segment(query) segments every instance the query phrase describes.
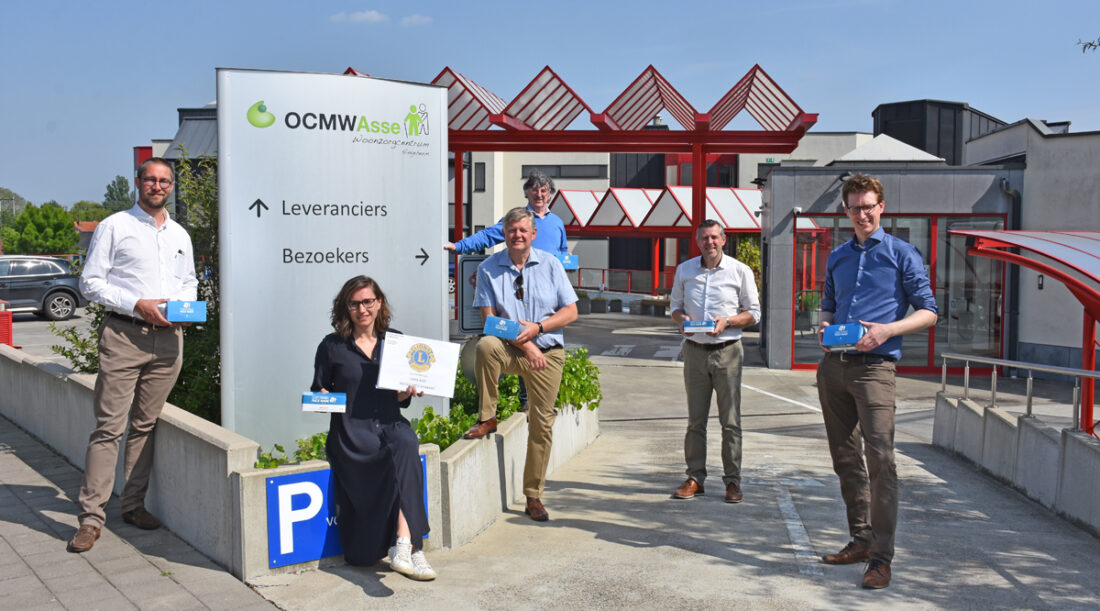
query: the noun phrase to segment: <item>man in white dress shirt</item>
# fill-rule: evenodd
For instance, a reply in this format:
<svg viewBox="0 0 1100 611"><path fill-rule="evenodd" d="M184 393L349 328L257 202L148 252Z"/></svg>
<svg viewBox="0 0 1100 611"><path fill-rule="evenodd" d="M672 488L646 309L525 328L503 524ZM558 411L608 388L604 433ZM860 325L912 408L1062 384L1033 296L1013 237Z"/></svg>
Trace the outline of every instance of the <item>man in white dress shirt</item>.
<svg viewBox="0 0 1100 611"><path fill-rule="evenodd" d="M712 395L716 395L722 435L721 454L724 468L723 481L726 486L725 502L740 503L742 499L740 464L742 449L740 397L743 350L740 340L743 328L754 324L760 320L760 307L753 272L748 266L723 253L726 238L718 221L707 219L697 229L697 241L702 255L684 262L677 267L671 294L671 317L681 328L683 334L684 378L688 407L688 424L684 442L687 480L673 494L674 498L686 499L703 494L706 474L706 430ZM684 332L683 324L687 321L714 321L714 330L700 333Z"/></svg>
<svg viewBox="0 0 1100 611"><path fill-rule="evenodd" d="M144 529L157 529L161 523L144 508L144 500L152 464L154 428L164 404L175 383L181 367L183 340L180 325L167 322L159 306L170 300L194 301L198 295L191 240L183 228L168 217L165 205L175 184L170 164L162 158L151 158L140 165L135 182L140 200L132 209L112 215L96 226L79 284L85 297L106 307L107 313L99 335L99 370L94 393L95 430L91 434L85 462L85 473L78 501L81 508L78 530L68 545L71 552L91 550L105 522L105 508L113 489L120 441L127 428L124 470L125 484L121 498L122 520Z"/></svg>

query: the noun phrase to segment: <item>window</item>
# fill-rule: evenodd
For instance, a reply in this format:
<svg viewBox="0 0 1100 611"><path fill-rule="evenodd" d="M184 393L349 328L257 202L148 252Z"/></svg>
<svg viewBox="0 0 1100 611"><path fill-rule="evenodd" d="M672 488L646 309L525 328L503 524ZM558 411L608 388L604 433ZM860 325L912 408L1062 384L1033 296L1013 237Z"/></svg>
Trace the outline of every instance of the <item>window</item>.
<svg viewBox="0 0 1100 611"><path fill-rule="evenodd" d="M473 190L476 192L482 192L486 191L486 164L483 162L474 162Z"/></svg>
<svg viewBox="0 0 1100 611"><path fill-rule="evenodd" d="M552 166L530 165L526 165L522 166L522 177L526 178L532 171L537 170L553 178L570 179L606 179L608 176L608 166L600 164L578 164L574 165L556 165Z"/></svg>

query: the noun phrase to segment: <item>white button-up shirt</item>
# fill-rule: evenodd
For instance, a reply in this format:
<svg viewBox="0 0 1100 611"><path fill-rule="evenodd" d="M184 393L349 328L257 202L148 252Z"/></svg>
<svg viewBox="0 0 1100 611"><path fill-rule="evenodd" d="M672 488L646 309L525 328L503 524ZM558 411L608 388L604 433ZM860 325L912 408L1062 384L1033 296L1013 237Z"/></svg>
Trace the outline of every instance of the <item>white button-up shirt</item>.
<svg viewBox="0 0 1100 611"><path fill-rule="evenodd" d="M189 235L180 225L168 217L159 228L154 218L136 205L131 209L113 214L98 224L92 238L79 284L83 295L89 300L106 306L109 310L129 316L135 316L134 307L139 299L165 299L183 301L197 300L197 279L195 274L193 248Z"/></svg>
<svg viewBox="0 0 1100 611"><path fill-rule="evenodd" d="M760 321L760 308L757 290L751 268L732 257L723 254L721 259L713 269L704 268L702 257L697 257L680 264L677 268L670 298L671 311L681 310L693 321L732 317L746 311L751 313L755 323ZM727 327L719 336L713 337L704 333L694 334L687 340L702 344L710 344L739 339L742 334L741 328Z"/></svg>

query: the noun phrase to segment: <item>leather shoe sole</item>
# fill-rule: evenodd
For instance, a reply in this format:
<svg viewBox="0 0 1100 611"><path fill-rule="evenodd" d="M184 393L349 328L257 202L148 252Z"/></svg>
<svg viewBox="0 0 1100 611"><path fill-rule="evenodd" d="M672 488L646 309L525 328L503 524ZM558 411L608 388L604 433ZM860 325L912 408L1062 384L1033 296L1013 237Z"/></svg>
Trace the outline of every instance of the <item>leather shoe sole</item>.
<svg viewBox="0 0 1100 611"><path fill-rule="evenodd" d="M732 483L727 485L724 499L726 503L740 503L743 499L743 493L741 489L738 485Z"/></svg>
<svg viewBox="0 0 1100 611"><path fill-rule="evenodd" d="M497 422L496 418L491 418L490 420L477 422L476 424L464 433L463 438L466 439L479 439L497 431Z"/></svg>
<svg viewBox="0 0 1100 611"><path fill-rule="evenodd" d="M690 499L696 496L701 496L705 494L703 486L701 485L693 479L689 478L684 484L673 493L673 498L680 499Z"/></svg>
<svg viewBox="0 0 1100 611"><path fill-rule="evenodd" d="M869 559L869 547L852 541L836 554L827 554L822 556L822 562L826 564L835 565L844 565L865 562Z"/></svg>
<svg viewBox="0 0 1100 611"><path fill-rule="evenodd" d="M549 520L548 512L547 512L539 499L532 499L527 501L524 513L531 517L532 520L541 522Z"/></svg>
<svg viewBox="0 0 1100 611"><path fill-rule="evenodd" d="M81 525L71 540L68 545L68 551L75 553L81 553L90 550L101 535L101 529L90 525Z"/></svg>
<svg viewBox="0 0 1100 611"><path fill-rule="evenodd" d="M882 589L888 587L891 580L891 569L889 564L878 560L871 560L867 568L864 573L861 586L865 589Z"/></svg>
<svg viewBox="0 0 1100 611"><path fill-rule="evenodd" d="M161 522L143 507L138 508L122 514L123 521L144 530L153 530L161 527Z"/></svg>

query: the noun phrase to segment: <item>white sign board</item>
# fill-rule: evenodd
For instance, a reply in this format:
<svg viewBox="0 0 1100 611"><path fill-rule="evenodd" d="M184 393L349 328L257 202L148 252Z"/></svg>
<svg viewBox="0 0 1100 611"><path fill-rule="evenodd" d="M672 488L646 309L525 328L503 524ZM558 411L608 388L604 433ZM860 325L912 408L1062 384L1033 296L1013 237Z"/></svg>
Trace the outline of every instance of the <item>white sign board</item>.
<svg viewBox="0 0 1100 611"><path fill-rule="evenodd" d="M300 392L312 382L315 351L322 338L332 331L330 316L334 297L347 279L360 274L372 277L383 290L393 312L392 327L408 334L443 340L448 338L446 261L438 246L445 242L447 199L446 89L440 87L353 76L219 69L217 79L220 217L222 425L269 447L328 429L328 418L299 411ZM439 413L447 413L446 400L424 396L405 412L409 418L419 415L428 404Z"/></svg>

